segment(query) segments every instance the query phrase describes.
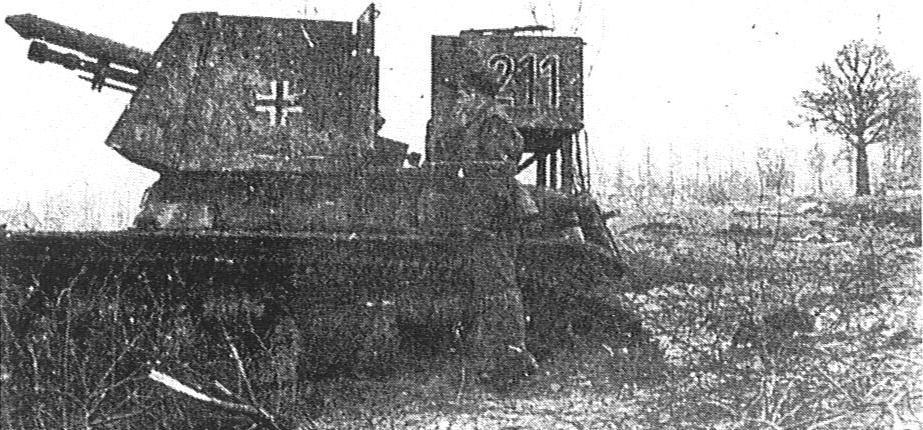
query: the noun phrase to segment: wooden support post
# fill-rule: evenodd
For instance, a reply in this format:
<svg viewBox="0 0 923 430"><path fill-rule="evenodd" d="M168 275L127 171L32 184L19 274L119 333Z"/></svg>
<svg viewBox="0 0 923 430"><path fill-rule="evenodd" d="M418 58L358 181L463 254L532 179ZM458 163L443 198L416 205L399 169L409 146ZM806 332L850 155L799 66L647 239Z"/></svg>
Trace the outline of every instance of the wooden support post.
<svg viewBox="0 0 923 430"><path fill-rule="evenodd" d="M574 156L579 182L580 190L583 191L587 190L587 180L586 174L583 163L583 155L581 147L581 143L579 138L579 134L575 133L573 136L572 141L574 152Z"/></svg>
<svg viewBox="0 0 923 430"><path fill-rule="evenodd" d="M547 154L541 153L536 153L536 186L543 188L547 186Z"/></svg>
<svg viewBox="0 0 923 430"><path fill-rule="evenodd" d="M528 157L525 161L518 165L517 170L517 174L528 168L530 166L536 161L536 154L531 155L533 156Z"/></svg>
<svg viewBox="0 0 923 430"><path fill-rule="evenodd" d="M571 193L575 191L574 182L575 178L573 150L573 135L568 135L562 144L561 149L561 187L565 193Z"/></svg>
<svg viewBox="0 0 923 430"><path fill-rule="evenodd" d="M556 149L548 155L550 156L549 163L549 174L548 172L549 180L549 184L550 188L554 189L558 189L558 150Z"/></svg>

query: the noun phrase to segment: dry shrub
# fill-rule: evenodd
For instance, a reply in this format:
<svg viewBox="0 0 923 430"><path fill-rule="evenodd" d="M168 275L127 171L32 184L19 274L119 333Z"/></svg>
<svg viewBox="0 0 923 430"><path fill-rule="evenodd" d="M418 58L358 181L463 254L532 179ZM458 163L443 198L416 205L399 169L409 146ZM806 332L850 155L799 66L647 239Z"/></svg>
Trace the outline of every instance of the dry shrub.
<svg viewBox="0 0 923 430"><path fill-rule="evenodd" d="M151 368L162 370L207 392L214 391L216 381L238 393L246 393L245 386L251 385L259 403L275 411L304 406L300 388L283 362L291 357L292 340L279 333L266 333L259 329L264 311L257 301L245 295L200 297L193 300L178 300L169 289L161 288L143 271L129 275L127 270L109 269L95 273L86 267L73 275L66 286L42 285L36 276L32 285L13 284L8 276L0 276L0 320L2 331L2 428L18 429L101 428L181 428L250 426L246 419L233 418L176 395L146 378ZM237 375L235 361L228 355L232 344L242 351L242 362L249 376L246 381Z"/></svg>
<svg viewBox="0 0 923 430"><path fill-rule="evenodd" d="M914 324L914 310L920 306L920 282L915 272L919 259L918 250L904 248L907 232L864 223L848 230L848 241L831 244L790 243L778 237L754 237L700 230L663 238L669 245L655 240L645 246L666 251L672 262L683 267L681 279L674 275L645 294L630 296L664 349L663 384L652 384L651 393L639 402L640 417L633 420L639 426L654 428L756 428L779 429L858 428L890 428L904 422L923 423L921 379L920 331ZM686 240L697 234L693 247L676 247L676 241ZM791 318L793 309L805 318ZM804 327L804 321L814 322L813 327Z"/></svg>

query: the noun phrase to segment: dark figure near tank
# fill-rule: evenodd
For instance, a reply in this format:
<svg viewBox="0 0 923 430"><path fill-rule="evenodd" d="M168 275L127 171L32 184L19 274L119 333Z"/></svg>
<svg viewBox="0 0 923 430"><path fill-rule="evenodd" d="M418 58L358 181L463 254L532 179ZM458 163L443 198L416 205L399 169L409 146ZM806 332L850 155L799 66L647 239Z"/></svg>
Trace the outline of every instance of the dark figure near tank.
<svg viewBox="0 0 923 430"><path fill-rule="evenodd" d="M499 94L500 84L485 71L474 71L457 78L454 82L446 83L447 87L457 91L458 99L450 114L451 125L446 126L444 131L436 136L431 136L434 156L450 161L461 162L467 160L491 161L517 164L521 157L524 148L523 137L516 128L508 112L509 106L496 99Z"/></svg>
<svg viewBox="0 0 923 430"><path fill-rule="evenodd" d="M214 298L246 297L264 311L254 327L237 335L263 341L289 326L302 377L366 373L387 367L401 354L459 353L476 374L501 383L519 378L534 370L533 348L547 350L545 340L592 333L619 336L615 331L642 331L640 323L616 308L585 305L617 292L623 267L601 210L590 195L586 149L578 138L583 126L583 40L573 37L526 36L515 30L476 30L432 38L432 103L425 157L407 152L409 145L378 135L384 120L378 105L379 60L375 53L375 9L373 4L354 23L194 13L183 14L153 54L30 15L9 16L5 21L24 38L32 40L28 58L84 72L93 90L116 89L132 96L105 143L131 161L161 174L147 191L132 230L117 232L7 234L0 245L0 261L10 281L43 286L25 308L14 332L25 335L59 286L106 292L92 280L135 279L147 290L168 296L177 307L172 317L189 319L194 328L208 334ZM536 184L524 187L515 177L532 168ZM65 53L48 43L84 54Z"/></svg>

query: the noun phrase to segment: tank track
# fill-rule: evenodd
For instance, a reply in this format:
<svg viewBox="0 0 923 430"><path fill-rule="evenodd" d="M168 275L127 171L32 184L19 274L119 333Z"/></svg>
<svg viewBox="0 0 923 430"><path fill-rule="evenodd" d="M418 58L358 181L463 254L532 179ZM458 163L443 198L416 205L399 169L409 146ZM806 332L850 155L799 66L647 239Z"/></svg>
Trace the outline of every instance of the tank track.
<svg viewBox="0 0 923 430"><path fill-rule="evenodd" d="M12 287L35 289L13 327L15 337L28 333L31 322L67 289L78 289L89 295L132 297L140 309L153 295L174 306L169 318L188 318L204 331L224 320L212 310L216 301L255 303L261 310L249 335L252 344L269 341L286 322L297 327L301 360L301 376L315 377L358 372L364 374L394 367L404 353L422 357L434 353L457 352L490 361L491 351L503 356L516 348L534 347L543 357L573 336L596 329L611 330L633 329L631 320L606 305L585 306L610 293L624 269L608 250L588 244L534 241L514 242L457 235L435 236L379 234L176 232L118 232L10 234L0 240L0 274ZM505 357L516 365L496 379L511 379L534 364L529 357ZM493 333L486 333L481 327L497 327ZM477 364L481 368L497 367L490 364ZM231 328L243 337L244 330ZM221 340L217 332L211 338Z"/></svg>

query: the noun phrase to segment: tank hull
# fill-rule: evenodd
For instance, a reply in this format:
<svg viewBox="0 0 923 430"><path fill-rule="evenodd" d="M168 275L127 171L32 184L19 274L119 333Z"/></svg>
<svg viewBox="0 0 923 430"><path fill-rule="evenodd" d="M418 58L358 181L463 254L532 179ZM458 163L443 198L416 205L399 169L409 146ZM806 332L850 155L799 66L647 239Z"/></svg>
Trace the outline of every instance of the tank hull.
<svg viewBox="0 0 923 430"><path fill-rule="evenodd" d="M220 354L226 333L247 341L257 356L269 352L256 346L274 343L283 335L289 351L296 351L298 378L370 374L388 371L410 360L446 354L460 354L474 371L492 380L511 380L528 374L534 365L527 337L543 352L555 329L567 326L568 314L563 305L611 288L623 269L606 251L593 245L530 241L510 242L489 237L308 233L149 232L129 231L121 232L9 234L0 241L0 274L10 289L28 289L31 293L14 312L18 317L11 323L12 337L25 338L51 311L64 294L117 303L134 310L125 315L140 324L173 324L184 320L197 335L196 348ZM167 328L147 327L151 333L168 332ZM293 333L280 333L285 327L294 328ZM160 315L151 314L160 302Z"/></svg>

